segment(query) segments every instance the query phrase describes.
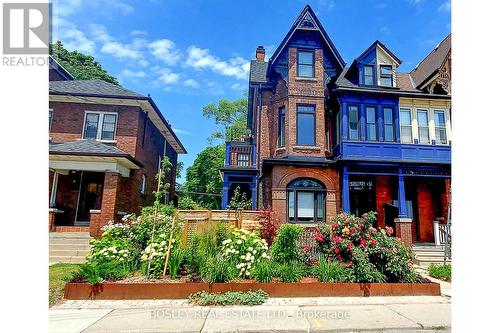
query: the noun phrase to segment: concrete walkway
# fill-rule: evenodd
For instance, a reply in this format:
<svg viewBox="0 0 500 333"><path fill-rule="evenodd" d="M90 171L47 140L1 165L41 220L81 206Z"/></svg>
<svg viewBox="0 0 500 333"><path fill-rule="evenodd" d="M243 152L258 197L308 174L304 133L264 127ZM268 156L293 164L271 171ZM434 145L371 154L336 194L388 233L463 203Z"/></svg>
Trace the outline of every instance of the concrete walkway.
<svg viewBox="0 0 500 333"><path fill-rule="evenodd" d="M66 333L87 332L247 332L377 332L450 332L451 322L451 301L448 297L414 296L412 297L342 297L331 298L327 297L307 298L274 298L267 300L265 304L258 306L207 307L193 306L185 300L94 301L66 301L49 309L49 331Z"/></svg>

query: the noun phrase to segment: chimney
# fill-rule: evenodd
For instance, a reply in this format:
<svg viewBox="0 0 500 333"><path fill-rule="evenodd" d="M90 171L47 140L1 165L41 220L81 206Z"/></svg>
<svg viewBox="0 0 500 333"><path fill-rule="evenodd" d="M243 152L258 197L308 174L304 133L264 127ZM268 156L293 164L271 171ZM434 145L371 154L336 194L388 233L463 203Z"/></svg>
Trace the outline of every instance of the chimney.
<svg viewBox="0 0 500 333"><path fill-rule="evenodd" d="M256 57L257 61L263 62L265 58L265 50L263 46L258 46L256 50Z"/></svg>

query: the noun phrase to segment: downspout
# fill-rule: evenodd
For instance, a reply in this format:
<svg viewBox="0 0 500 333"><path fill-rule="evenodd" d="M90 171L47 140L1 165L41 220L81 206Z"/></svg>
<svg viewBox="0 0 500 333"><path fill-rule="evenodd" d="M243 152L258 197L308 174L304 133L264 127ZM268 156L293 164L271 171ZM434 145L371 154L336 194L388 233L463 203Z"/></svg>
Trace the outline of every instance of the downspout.
<svg viewBox="0 0 500 333"><path fill-rule="evenodd" d="M258 110L257 115L257 125L256 123L258 136L257 155L257 162L258 174L256 188L256 193L257 205L258 207L259 189L259 183L262 176L262 172L260 160L261 140L260 122L262 106L262 84L259 84L258 92L259 92Z"/></svg>

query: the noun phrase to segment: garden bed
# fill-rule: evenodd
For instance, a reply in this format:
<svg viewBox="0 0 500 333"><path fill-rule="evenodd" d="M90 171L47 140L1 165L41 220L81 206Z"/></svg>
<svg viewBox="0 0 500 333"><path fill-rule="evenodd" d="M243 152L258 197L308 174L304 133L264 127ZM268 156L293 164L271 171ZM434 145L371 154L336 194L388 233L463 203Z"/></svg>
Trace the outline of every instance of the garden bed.
<svg viewBox="0 0 500 333"><path fill-rule="evenodd" d="M64 297L71 300L86 299L103 299L114 300L137 299L186 299L190 294L201 291L214 292L261 290L265 291L271 297L350 297L387 296L440 296L440 285L432 282L427 283L323 283L319 282L287 283L274 282L270 283L245 282L209 283L138 283L106 282L101 284L93 285L86 283L68 283L65 288Z"/></svg>

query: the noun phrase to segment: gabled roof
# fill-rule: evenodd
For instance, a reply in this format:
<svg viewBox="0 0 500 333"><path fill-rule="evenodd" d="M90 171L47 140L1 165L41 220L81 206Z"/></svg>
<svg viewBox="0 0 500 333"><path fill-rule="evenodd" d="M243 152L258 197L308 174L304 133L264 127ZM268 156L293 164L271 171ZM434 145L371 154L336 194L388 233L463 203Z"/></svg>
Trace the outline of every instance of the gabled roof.
<svg viewBox="0 0 500 333"><path fill-rule="evenodd" d="M343 68L346 64L340 54L336 48L310 6L307 4L298 17L294 22L292 26L272 56L269 60L269 64L273 64L276 59L280 55L284 48L286 46L296 30L314 30L319 31L328 46L338 62Z"/></svg>
<svg viewBox="0 0 500 333"><path fill-rule="evenodd" d="M359 61L362 58L375 47L377 46L381 47L384 51L400 65L402 62L399 58L392 53L385 45L378 40L377 40L369 46L363 53L355 59L355 61Z"/></svg>
<svg viewBox="0 0 500 333"><path fill-rule="evenodd" d="M56 59L51 56L53 55L49 55L49 62L50 68L54 70L58 73L66 80L74 80L74 79L73 75L68 72Z"/></svg>
<svg viewBox="0 0 500 333"><path fill-rule="evenodd" d="M437 47L426 56L410 73L411 76L417 88L421 88L420 86L428 79L438 71L442 66L447 56L451 50L451 32L444 40L439 43Z"/></svg>
<svg viewBox="0 0 500 333"><path fill-rule="evenodd" d="M145 98L145 96L126 89L117 85L112 84L102 80L97 79L93 80L80 80L58 81L49 81L49 94L62 94L94 96L111 97L119 98L122 97L136 97Z"/></svg>
<svg viewBox="0 0 500 333"><path fill-rule="evenodd" d="M128 159L140 167L144 166L142 164L127 153L112 145L89 139L83 139L64 143L49 143L49 154L58 155L69 155L92 156L115 157L123 157Z"/></svg>
<svg viewBox="0 0 500 333"><path fill-rule="evenodd" d="M250 72L249 77L250 83L265 83L267 82L266 73L267 75L268 62L260 61L256 60L252 60L250 64Z"/></svg>

